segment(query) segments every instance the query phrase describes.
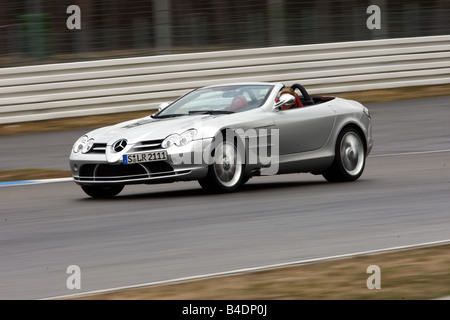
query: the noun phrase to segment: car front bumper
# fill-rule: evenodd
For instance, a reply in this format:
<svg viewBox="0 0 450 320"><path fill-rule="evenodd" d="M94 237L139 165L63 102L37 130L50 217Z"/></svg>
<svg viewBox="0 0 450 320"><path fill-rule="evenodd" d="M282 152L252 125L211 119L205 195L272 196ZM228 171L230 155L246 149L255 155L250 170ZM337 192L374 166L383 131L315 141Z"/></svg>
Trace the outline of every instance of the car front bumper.
<svg viewBox="0 0 450 320"><path fill-rule="evenodd" d="M125 165L122 160L122 156L109 157L108 150L108 146L106 152L101 154L96 153L90 154L75 154L72 152L70 158L70 165L74 181L80 185L98 185L121 184L148 184L165 183L179 181L197 180L206 177L208 170L208 157L211 152L211 139L196 140L184 147L173 147L166 149L157 149L152 151L156 152L166 150L168 159L163 161L157 161L137 163Z"/></svg>

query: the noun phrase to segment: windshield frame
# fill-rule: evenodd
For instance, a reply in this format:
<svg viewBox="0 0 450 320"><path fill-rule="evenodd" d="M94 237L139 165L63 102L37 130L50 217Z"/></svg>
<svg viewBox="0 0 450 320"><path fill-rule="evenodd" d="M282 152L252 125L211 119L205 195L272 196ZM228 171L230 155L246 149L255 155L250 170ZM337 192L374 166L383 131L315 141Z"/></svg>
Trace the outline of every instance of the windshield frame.
<svg viewBox="0 0 450 320"><path fill-rule="evenodd" d="M258 90L256 89L264 90L256 97L255 92L252 91L253 97L251 101L253 104L235 112L243 112L260 108L265 105L275 86L270 83L246 83L244 84L228 84L205 87L195 89L187 93L168 105L167 107L155 113L152 117L155 118L166 118L176 116L186 116L198 114L223 114L236 113L233 111L227 111L227 109L210 107L212 108L200 108L196 107L188 108L180 113L180 109L186 108L186 104L194 102L202 94L206 95L215 93L216 92L221 96L220 98L225 100L229 98L230 102L236 95L240 95L246 92L250 97L249 90ZM211 100L218 99L213 97Z"/></svg>

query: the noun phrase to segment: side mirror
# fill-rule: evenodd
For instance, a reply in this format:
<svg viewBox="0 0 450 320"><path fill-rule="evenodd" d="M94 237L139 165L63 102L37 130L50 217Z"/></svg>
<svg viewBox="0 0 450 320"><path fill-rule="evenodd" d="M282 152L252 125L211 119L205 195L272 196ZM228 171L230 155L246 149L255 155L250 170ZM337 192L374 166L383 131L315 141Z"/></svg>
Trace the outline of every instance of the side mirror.
<svg viewBox="0 0 450 320"><path fill-rule="evenodd" d="M289 94L283 94L279 99L279 101L274 104L274 109L279 110L282 106L294 104L295 102L295 98L293 95Z"/></svg>
<svg viewBox="0 0 450 320"><path fill-rule="evenodd" d="M158 111L160 111L164 109L168 106L169 106L169 103L167 102L163 102L165 103L161 103L158 107Z"/></svg>

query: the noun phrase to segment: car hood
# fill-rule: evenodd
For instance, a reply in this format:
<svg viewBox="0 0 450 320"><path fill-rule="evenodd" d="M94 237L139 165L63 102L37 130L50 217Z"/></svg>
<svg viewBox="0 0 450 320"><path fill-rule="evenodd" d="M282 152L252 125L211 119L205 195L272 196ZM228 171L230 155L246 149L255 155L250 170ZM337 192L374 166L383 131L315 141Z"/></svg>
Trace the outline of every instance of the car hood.
<svg viewBox="0 0 450 320"><path fill-rule="evenodd" d="M180 134L187 130L194 128L199 131L199 135L195 138L205 138L214 133L208 132L217 132L217 126L222 126L230 120L237 119L236 114L214 115L206 115L190 115L171 118L155 119L150 116L125 122L110 126L94 130L87 134L89 138L93 138L97 142L111 144L120 139L127 139L129 143L134 143L146 140L157 140L164 139L171 134L176 133Z"/></svg>

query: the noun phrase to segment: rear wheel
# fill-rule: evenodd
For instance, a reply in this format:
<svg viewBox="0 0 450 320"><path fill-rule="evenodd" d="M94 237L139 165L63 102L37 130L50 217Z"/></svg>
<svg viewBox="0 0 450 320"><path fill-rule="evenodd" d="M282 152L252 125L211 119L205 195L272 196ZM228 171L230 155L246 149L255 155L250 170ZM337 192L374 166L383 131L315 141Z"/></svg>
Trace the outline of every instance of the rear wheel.
<svg viewBox="0 0 450 320"><path fill-rule="evenodd" d="M366 155L363 141L358 131L353 128L349 127L343 130L339 135L337 140L334 161L332 165L323 175L325 179L331 182L336 182L353 181L358 179L364 171Z"/></svg>
<svg viewBox="0 0 450 320"><path fill-rule="evenodd" d="M90 186L92 185L88 186L81 186L81 187L86 194L94 198L111 198L115 196L121 192L125 186L121 185L102 185L96 186L98 185Z"/></svg>
<svg viewBox="0 0 450 320"><path fill-rule="evenodd" d="M244 169L241 154L233 141L225 140L215 148L214 155L214 161L209 167L207 176L204 178L199 180L200 185L205 191L214 193L221 192L232 192L238 189L243 184L244 174Z"/></svg>

